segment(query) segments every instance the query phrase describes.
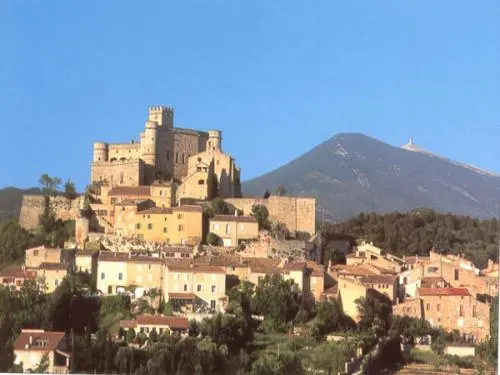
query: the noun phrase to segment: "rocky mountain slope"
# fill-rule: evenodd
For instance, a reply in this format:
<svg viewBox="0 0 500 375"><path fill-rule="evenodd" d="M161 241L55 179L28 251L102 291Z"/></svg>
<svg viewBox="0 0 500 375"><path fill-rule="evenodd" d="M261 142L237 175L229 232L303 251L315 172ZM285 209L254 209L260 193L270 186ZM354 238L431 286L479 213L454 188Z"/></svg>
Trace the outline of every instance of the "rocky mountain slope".
<svg viewBox="0 0 500 375"><path fill-rule="evenodd" d="M289 194L317 197L318 201L318 214L324 208L326 219L333 221L343 220L362 212L373 212L382 213L396 211L405 211L421 207L431 208L437 211L468 215L482 218L495 217L498 213L500 186L500 176L436 155L417 146L411 141L405 146L398 148L361 134L339 134L324 142L300 157L275 170L243 183L243 194L250 196L261 196L268 189L273 189L279 185L283 185Z"/></svg>

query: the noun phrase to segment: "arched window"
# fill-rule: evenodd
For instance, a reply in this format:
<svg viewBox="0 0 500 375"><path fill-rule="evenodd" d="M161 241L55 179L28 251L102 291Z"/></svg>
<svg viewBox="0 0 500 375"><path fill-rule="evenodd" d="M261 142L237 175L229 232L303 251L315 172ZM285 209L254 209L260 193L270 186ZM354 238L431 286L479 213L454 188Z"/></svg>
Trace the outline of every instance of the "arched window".
<svg viewBox="0 0 500 375"><path fill-rule="evenodd" d="M200 179L198 182L199 185L204 185L204 180Z"/></svg>
<svg viewBox="0 0 500 375"><path fill-rule="evenodd" d="M179 152L176 152L176 163L179 163Z"/></svg>

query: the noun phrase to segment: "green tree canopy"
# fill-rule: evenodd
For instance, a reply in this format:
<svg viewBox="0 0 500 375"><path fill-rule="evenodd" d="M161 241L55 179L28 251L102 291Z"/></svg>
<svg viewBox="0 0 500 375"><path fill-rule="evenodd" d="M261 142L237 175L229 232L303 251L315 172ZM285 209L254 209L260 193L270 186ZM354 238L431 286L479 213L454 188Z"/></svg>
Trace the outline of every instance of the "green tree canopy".
<svg viewBox="0 0 500 375"><path fill-rule="evenodd" d="M45 195L55 195L57 192L57 190L62 181L59 177L51 177L47 174L42 174L39 180L39 184L41 185L42 189L42 193Z"/></svg>
<svg viewBox="0 0 500 375"><path fill-rule="evenodd" d="M251 211L251 215L255 217L258 223L259 227L259 229L267 229L270 227L269 218L269 213L265 205L253 205Z"/></svg>

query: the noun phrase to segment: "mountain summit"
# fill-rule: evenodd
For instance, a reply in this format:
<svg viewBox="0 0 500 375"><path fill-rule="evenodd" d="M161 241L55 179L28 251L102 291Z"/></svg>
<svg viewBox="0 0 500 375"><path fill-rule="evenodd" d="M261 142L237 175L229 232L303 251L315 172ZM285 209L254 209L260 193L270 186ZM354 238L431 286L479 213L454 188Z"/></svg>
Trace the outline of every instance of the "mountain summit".
<svg viewBox="0 0 500 375"><path fill-rule="evenodd" d="M405 211L423 207L431 208L437 211L468 215L483 218L496 216L498 211L498 196L500 188L500 177L492 173L436 155L416 145L411 138L407 144L399 148L387 144L362 134L339 134L322 143L303 155L283 166L263 175L243 183L243 195L260 196L267 190L282 184L290 195L315 196L318 200L318 210L324 210L326 218L333 221L346 219L362 212L378 212Z"/></svg>

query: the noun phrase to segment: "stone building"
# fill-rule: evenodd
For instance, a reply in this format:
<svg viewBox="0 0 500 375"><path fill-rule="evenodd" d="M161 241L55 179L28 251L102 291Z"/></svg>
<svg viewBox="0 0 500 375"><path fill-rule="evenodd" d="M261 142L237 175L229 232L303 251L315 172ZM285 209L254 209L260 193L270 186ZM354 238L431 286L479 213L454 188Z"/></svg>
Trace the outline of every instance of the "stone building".
<svg viewBox="0 0 500 375"><path fill-rule="evenodd" d="M151 315L145 314L136 316L135 320L124 320L120 321L120 327L126 330L133 329L137 334L142 333L149 335L154 329L158 335L162 335L165 333L179 332L180 333L188 331L189 323L187 317L177 316Z"/></svg>
<svg viewBox="0 0 500 375"><path fill-rule="evenodd" d="M408 299L404 302L393 307L393 314L398 315L407 315L416 318L422 318L428 321L431 325L442 328L447 331L457 330L477 341L483 341L489 334L490 308L488 304L482 303L470 294L467 288L419 288L417 291L417 297Z"/></svg>
<svg viewBox="0 0 500 375"><path fill-rule="evenodd" d="M222 152L222 136L220 131L216 130L206 132L195 130L174 127L174 112L172 108L158 106L149 108L148 118L138 140L122 144L110 144L102 142L94 143L91 171L91 182L103 182L111 186L133 186L150 185L158 179L173 182L180 185L180 192L182 197L199 198L205 199L217 189L220 197L236 197L241 195L240 182L240 170L236 167L233 159L228 155ZM210 191L208 187L215 189Z"/></svg>
<svg viewBox="0 0 500 375"><path fill-rule="evenodd" d="M258 222L254 216L239 216L237 210L235 215L216 215L209 220L209 227L211 232L219 236L222 240L224 245L229 247L238 245L240 241L253 240L258 238L259 234Z"/></svg>

